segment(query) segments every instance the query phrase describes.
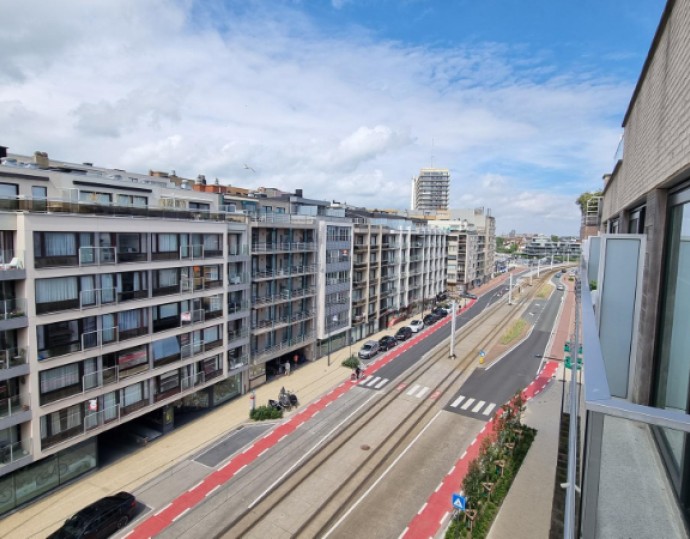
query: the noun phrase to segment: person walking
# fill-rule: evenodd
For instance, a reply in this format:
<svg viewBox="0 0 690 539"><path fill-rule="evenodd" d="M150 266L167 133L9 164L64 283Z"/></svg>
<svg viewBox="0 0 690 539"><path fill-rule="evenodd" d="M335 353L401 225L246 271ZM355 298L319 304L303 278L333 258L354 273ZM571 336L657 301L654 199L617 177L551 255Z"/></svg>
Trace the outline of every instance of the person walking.
<svg viewBox="0 0 690 539"><path fill-rule="evenodd" d="M288 359L285 364L285 373L286 375L290 375L291 369L290 361Z"/></svg>

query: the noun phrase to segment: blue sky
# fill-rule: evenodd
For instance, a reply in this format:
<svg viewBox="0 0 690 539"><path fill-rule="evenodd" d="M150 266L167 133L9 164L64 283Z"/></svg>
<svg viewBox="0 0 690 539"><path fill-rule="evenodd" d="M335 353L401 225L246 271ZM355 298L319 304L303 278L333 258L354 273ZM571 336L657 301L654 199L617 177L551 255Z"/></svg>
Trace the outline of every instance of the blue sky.
<svg viewBox="0 0 690 539"><path fill-rule="evenodd" d="M621 131L621 122L664 7L662 0L590 1L485 0L444 2L417 0L250 1L68 0L58 3L0 0L0 11L10 17L0 31L0 121L3 143L16 153L48 152L53 158L140 171L173 169L180 175L218 177L222 183L248 187L271 186L287 190L303 189L306 196L377 208L409 208L411 178L424 166L450 168L452 207L488 207L497 220L497 230L567 235L578 233L579 215L574 201L581 192L601 188L601 175L611 171Z"/></svg>

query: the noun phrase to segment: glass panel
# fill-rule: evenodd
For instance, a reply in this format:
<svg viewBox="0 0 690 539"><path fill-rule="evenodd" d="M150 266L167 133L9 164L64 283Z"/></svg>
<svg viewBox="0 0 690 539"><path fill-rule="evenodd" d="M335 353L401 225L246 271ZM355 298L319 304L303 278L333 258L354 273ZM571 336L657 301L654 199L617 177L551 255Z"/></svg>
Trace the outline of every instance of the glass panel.
<svg viewBox="0 0 690 539"><path fill-rule="evenodd" d="M678 410L684 412L688 411L688 382L690 378L690 359L686 351L690 348L690 333L687 329L690 318L690 203L672 207L669 224L667 251L667 265L665 279L664 307L662 312L660 357L656 399L656 405L663 408ZM665 437L676 468L680 469L686 436L681 433L664 430Z"/></svg>

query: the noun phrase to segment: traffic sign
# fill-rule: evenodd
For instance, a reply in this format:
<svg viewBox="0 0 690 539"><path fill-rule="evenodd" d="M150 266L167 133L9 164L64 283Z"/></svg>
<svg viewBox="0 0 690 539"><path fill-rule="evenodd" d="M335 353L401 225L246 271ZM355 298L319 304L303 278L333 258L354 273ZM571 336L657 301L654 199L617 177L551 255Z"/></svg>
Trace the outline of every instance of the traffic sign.
<svg viewBox="0 0 690 539"><path fill-rule="evenodd" d="M459 494L453 493L452 498L452 504L454 508L459 510L461 511L465 511L466 505L466 497Z"/></svg>
<svg viewBox="0 0 690 539"><path fill-rule="evenodd" d="M480 350L479 353L479 354L481 357L485 357L486 354L484 350Z"/></svg>

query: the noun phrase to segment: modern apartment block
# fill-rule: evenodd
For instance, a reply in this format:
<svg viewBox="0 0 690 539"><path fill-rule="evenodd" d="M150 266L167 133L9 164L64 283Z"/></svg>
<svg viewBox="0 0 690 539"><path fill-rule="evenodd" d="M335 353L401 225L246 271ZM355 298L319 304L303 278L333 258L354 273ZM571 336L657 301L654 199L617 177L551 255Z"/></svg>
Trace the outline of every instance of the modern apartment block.
<svg viewBox="0 0 690 539"><path fill-rule="evenodd" d="M354 220L352 319L352 339L358 340L388 327L398 319L420 312L434 300L437 294L446 289L446 232L426 225L425 221L350 209L347 214Z"/></svg>
<svg viewBox="0 0 690 539"><path fill-rule="evenodd" d="M443 218L429 219L429 226L440 228L446 231L448 235L447 242L447 276L448 290L452 292L460 292L467 291L487 281L496 271L496 258L495 219L484 207L475 209L452 209L448 211L449 219Z"/></svg>
<svg viewBox="0 0 690 539"><path fill-rule="evenodd" d="M643 536L685 537L690 519L690 337L690 153L690 118L687 105L690 100L690 81L687 76L690 53L690 3L686 1L668 1L623 121L624 153L603 185L602 234L589 238L584 252L583 297L584 359L582 436L585 450L582 456L582 512L580 526L583 537ZM631 495L643 492L644 502L630 508ZM588 284L596 285L596 292L589 293Z"/></svg>
<svg viewBox="0 0 690 539"><path fill-rule="evenodd" d="M422 168L418 176L413 179L411 209L422 211L438 211L448 210L450 189L450 175L448 169Z"/></svg>
<svg viewBox="0 0 690 539"><path fill-rule="evenodd" d="M2 147L0 171L0 515L98 466L102 450L123 437L166 433L190 414L207 409L243 394L280 372L286 361L311 361L387 327L396 316L416 312L446 287L446 232L428 227L424 221L349 209L274 189L247 190L206 183L204 176L191 180L161 172L137 173L52 160L39 151L32 157L8 155Z"/></svg>

